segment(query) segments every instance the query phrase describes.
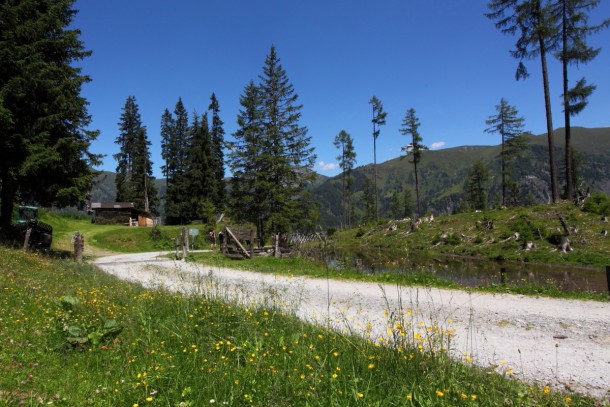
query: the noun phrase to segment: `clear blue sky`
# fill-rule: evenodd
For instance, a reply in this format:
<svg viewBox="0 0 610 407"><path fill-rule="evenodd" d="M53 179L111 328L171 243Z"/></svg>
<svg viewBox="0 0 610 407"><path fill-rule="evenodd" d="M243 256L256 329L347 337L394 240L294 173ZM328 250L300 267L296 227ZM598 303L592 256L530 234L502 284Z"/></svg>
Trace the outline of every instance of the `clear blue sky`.
<svg viewBox="0 0 610 407"><path fill-rule="evenodd" d="M216 92L228 141L235 130L240 96L249 80L257 80L271 45L275 45L282 64L303 105L301 124L307 126L318 157L315 170L329 176L339 174L333 137L344 128L354 138L358 166L371 163L373 158L370 98L375 95L381 100L388 115L378 140L377 159L379 163L400 155L400 147L409 143L398 131L406 110L413 106L421 122L420 132L426 145L433 148L498 144L499 137L484 133L486 119L495 112L495 106L503 96L526 118L526 129L536 134L545 133L545 117L538 59L527 62L532 77L524 81L515 82L514 73L517 63L509 54L516 38L501 34L485 16L487 1L425 0L306 0L208 0L126 0L78 0L74 5L79 11L72 26L82 30L81 39L94 54L79 64L93 81L83 87L83 95L90 102L89 111L93 118L92 128L102 131L91 151L107 155L100 169L114 171L117 163L111 156L119 151L115 141L122 108L128 95L135 96L152 145L151 151L156 177L161 177L160 118L165 108L172 109L180 96L188 111L202 113L207 110L211 93ZM572 70L572 80L584 76L598 87L586 110L573 120L573 125L588 127L610 127L610 29L589 38L589 44L605 47L595 60ZM554 58L549 65L554 128L563 127L560 64ZM610 16L610 1L604 0L589 18L592 24Z"/></svg>

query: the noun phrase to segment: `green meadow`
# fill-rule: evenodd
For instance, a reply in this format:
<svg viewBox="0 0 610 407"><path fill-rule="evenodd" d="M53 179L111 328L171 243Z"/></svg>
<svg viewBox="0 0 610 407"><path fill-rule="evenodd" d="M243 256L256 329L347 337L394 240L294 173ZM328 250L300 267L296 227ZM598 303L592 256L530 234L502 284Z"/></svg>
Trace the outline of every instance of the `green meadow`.
<svg viewBox="0 0 610 407"><path fill-rule="evenodd" d="M515 380L511 366L482 369L471 364L468 356L462 362L450 359L452 330L431 324L428 319L409 308L401 315L388 316L387 326L396 340L384 343L302 322L289 312L267 306L225 303L212 289L198 293L179 294L120 281L87 264L78 265L69 259L70 237L76 229L85 235L87 258L111 253L166 250L170 256L179 228L165 228L153 239L150 229L95 225L87 218L46 213L44 220L54 225L54 256L0 247L0 370L0 406L26 405L105 406L194 406L211 405L250 406L476 406L516 405L523 406L608 405L607 401L595 400L572 393L559 393L545 384L531 385ZM216 253L192 254L190 260L214 265L277 273L388 282L429 286L448 284L418 277L413 280L393 280L391 275L365 276L350 270L336 271L334 276L326 266L297 258L280 259L262 258L247 262L226 259ZM198 242L199 248L208 248L204 240Z"/></svg>
<svg viewBox="0 0 610 407"><path fill-rule="evenodd" d="M593 400L574 394L559 394L546 387L524 384L511 378L512 370L483 370L464 362L452 361L446 354L451 345L451 332L436 326L426 326L409 310L399 319L388 320L397 341L384 344L306 324L279 309L241 306L220 302L211 292L195 295L176 294L160 289L151 290L110 277L94 267L1 247L0 301L0 405L131 406L201 406L205 405L306 406L437 406L506 405L535 406L592 405Z"/></svg>

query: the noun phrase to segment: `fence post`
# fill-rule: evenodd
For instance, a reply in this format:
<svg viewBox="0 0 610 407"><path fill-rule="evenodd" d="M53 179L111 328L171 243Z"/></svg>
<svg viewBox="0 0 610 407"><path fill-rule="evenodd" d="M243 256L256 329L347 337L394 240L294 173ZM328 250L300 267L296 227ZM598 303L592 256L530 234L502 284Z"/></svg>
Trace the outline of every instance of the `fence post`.
<svg viewBox="0 0 610 407"><path fill-rule="evenodd" d="M181 236L182 256L182 260L185 261L188 255L188 232L186 227L183 227L181 232Z"/></svg>
<svg viewBox="0 0 610 407"><path fill-rule="evenodd" d="M606 274L608 289L609 295L610 293L610 266L606 266Z"/></svg>
<svg viewBox="0 0 610 407"><path fill-rule="evenodd" d="M501 283L503 286L506 285L506 277L505 272L506 274L506 268L502 267L500 271Z"/></svg>
<svg viewBox="0 0 610 407"><path fill-rule="evenodd" d="M23 251L27 251L29 248L29 243L32 230L32 229L29 225L28 227L25 234L23 247Z"/></svg>
<svg viewBox="0 0 610 407"><path fill-rule="evenodd" d="M74 252L74 260L79 263L82 263L83 259L84 243L84 236L77 231L73 234L72 242L73 240Z"/></svg>

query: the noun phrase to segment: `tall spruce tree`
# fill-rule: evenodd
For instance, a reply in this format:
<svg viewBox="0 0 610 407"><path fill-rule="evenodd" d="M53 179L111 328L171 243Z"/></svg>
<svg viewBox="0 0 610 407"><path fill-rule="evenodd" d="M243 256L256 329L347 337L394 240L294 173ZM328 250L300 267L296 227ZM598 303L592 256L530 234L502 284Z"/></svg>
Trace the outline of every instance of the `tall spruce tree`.
<svg viewBox="0 0 610 407"><path fill-rule="evenodd" d="M135 191L141 191L134 197L133 201L136 208L140 208L147 213L158 214L159 199L152 167L153 163L150 158L150 141L148 140L146 127L142 126L135 140L137 154L133 158L133 181Z"/></svg>
<svg viewBox="0 0 610 407"><path fill-rule="evenodd" d="M353 215L352 211L353 209L352 194L353 180L352 171L356 162L356 154L351 135L344 130L341 130L335 137L333 144L340 150L340 154L337 157L342 172L341 176L342 188L342 204L344 224L345 226L350 227Z"/></svg>
<svg viewBox="0 0 610 407"><path fill-rule="evenodd" d="M185 224L190 218L193 210L190 205L187 174L189 138L191 134L188 123L188 115L180 97L176 104L173 115L166 109L162 117L161 127L162 147L162 158L166 161L162 169L166 177L167 189L165 199L165 223L170 224Z"/></svg>
<svg viewBox="0 0 610 407"><path fill-rule="evenodd" d="M571 200L574 196L573 161L572 154L570 117L578 114L586 107L588 98L595 89L595 85L587 85L586 80L582 77L571 89L569 83L569 66L573 64L579 65L587 63L594 59L600 52L599 48L595 49L587 45L586 37L610 25L610 20L606 19L602 24L592 26L588 25L588 13L600 4L600 0L553 0L551 6L551 12L556 16L558 23L557 31L560 36L560 49L555 55L562 63L564 119L565 127L565 156L566 198Z"/></svg>
<svg viewBox="0 0 610 407"><path fill-rule="evenodd" d="M375 96L374 96L369 100L369 104L371 104L372 110L372 121L373 128L372 132L374 144L374 170L373 185L375 192L374 196L375 198L375 218L378 218L378 199L377 176L376 148L376 141L379 136L380 132L380 128L379 127L386 124L386 120L387 112L383 111L383 106L380 100Z"/></svg>
<svg viewBox="0 0 610 407"><path fill-rule="evenodd" d="M214 200L217 195L216 186L215 161L214 154L212 150L213 145L209 129L208 117L207 113L201 116L201 121L195 113L193 116L193 122L190 129L191 135L190 140L190 144L187 150L187 161L188 159L186 181L188 185L189 200L191 210L189 218L193 219L196 218L201 219L206 223L211 222L215 211Z"/></svg>
<svg viewBox="0 0 610 407"><path fill-rule="evenodd" d="M402 135L411 135L411 143L401 149L412 156L410 161L414 166L414 170L416 193L417 211L418 218L422 215L420 199L418 169L418 165L421 160L422 152L428 149L425 145L422 144L422 138L419 132L420 123L413 108L409 108L406 112L402 123L403 127L399 130Z"/></svg>
<svg viewBox="0 0 610 407"><path fill-rule="evenodd" d="M232 217L241 222L249 221L257 225L257 237L260 244L264 245L263 221L268 215L268 208L265 198L266 184L264 179L260 177L264 170L263 159L264 137L262 118L260 88L251 80L240 97L241 108L237 117L238 130L233 134L233 141L228 142L228 164L232 171L229 205Z"/></svg>
<svg viewBox="0 0 610 407"><path fill-rule="evenodd" d="M501 98L499 105L496 105L496 115L489 116L485 123L490 126L484 131L488 133L496 133L500 134L501 140L501 150L500 154L501 164L502 190L502 205L506 206L507 188L510 183L507 179L511 172L510 168L515 159L527 148L527 140L523 134L524 118L520 117L516 107L509 105L505 99Z"/></svg>
<svg viewBox="0 0 610 407"><path fill-rule="evenodd" d="M14 202L18 200L46 206L63 206L83 201L88 197L95 172L92 167L99 164L101 156L90 153L89 149L99 132L86 130L91 120L87 110L88 101L80 95L82 85L90 80L74 63L90 55L79 38L80 30L68 29L76 12L73 8L74 0L20 0L0 2L0 135L0 229L10 226Z"/></svg>
<svg viewBox="0 0 610 407"><path fill-rule="evenodd" d="M523 60L539 57L541 66L546 117L547 136L548 144L550 181L552 201L556 203L559 199L559 193L555 157L555 146L553 130L552 115L547 63L547 54L557 48L557 33L556 24L557 18L551 11L550 7L541 0L494 0L487 4L490 11L486 16L495 21L495 26L503 33L513 35L519 31L519 37L514 48L511 52L513 57L519 60L516 76L516 80L528 78L529 74Z"/></svg>
<svg viewBox="0 0 610 407"><path fill-rule="evenodd" d="M315 174L312 170L315 159L314 148L310 147L311 137L307 135L307 128L299 124L302 106L298 102L298 97L283 68L273 45L265 61L260 81L260 87L262 122L264 134L263 155L265 168L261 176L265 178L268 191L269 214L263 223L270 232L287 232L297 223L302 211L297 199L305 186L314 180Z"/></svg>
<svg viewBox="0 0 610 407"><path fill-rule="evenodd" d="M116 202L133 202L136 209L148 212L157 205L157 194L152 173L152 163L150 159L150 142L147 137L146 129L142 124L138 106L134 96L129 96L125 103L119 124L119 134L114 142L119 145L119 152L113 156L117 160L116 177L115 182L117 191L116 196Z"/></svg>
<svg viewBox="0 0 610 407"><path fill-rule="evenodd" d="M220 106L215 94L213 92L210 98L210 104L208 108L211 113L211 121L210 138L212 145L213 168L215 188L215 193L213 199L213 203L218 210L222 210L225 206L225 190L224 179L225 175L224 158L224 136L225 132L222 126L224 124L220 117Z"/></svg>

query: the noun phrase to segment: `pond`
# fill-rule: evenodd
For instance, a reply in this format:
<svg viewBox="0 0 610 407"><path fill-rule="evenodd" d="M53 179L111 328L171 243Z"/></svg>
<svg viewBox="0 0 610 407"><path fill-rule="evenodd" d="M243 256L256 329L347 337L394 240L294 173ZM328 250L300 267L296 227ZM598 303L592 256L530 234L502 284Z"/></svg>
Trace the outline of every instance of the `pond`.
<svg viewBox="0 0 610 407"><path fill-rule="evenodd" d="M481 260L470 258L446 256L430 257L422 257L372 249L374 250L344 251L336 250L328 256L329 267L337 269L346 268L356 269L366 273L408 273L423 272L430 273L439 278L455 282L465 286L485 286L504 283L514 285L532 284L539 285L546 285L551 284L565 291L583 291L603 293L608 293L608 285L606 273L602 268L570 265L553 265L500 261Z"/></svg>

